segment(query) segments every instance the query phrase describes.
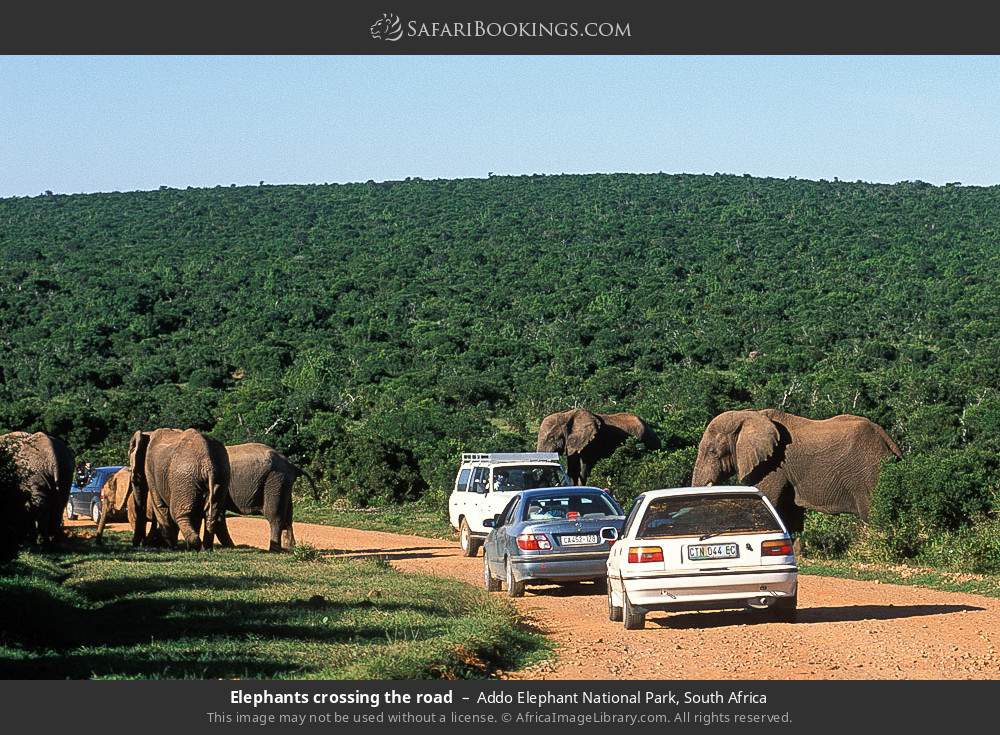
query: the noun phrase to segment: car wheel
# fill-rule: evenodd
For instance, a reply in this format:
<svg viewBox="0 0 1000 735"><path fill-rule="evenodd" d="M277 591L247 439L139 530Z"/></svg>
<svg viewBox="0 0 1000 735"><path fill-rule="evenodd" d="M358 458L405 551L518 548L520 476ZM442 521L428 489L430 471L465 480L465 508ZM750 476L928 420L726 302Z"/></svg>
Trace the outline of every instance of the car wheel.
<svg viewBox="0 0 1000 735"><path fill-rule="evenodd" d="M460 546L465 557L474 557L477 555L481 542L473 537L466 519L464 517L461 522L460 533Z"/></svg>
<svg viewBox="0 0 1000 735"><path fill-rule="evenodd" d="M633 607L629 600L627 594L623 591L623 622L625 630L639 630L645 628L645 620L646 612L640 608Z"/></svg>
<svg viewBox="0 0 1000 735"><path fill-rule="evenodd" d="M488 556L484 551L483 562L484 571L483 575L484 583L484 588L489 592L496 592L501 590L501 581L493 577L489 563Z"/></svg>
<svg viewBox="0 0 1000 735"><path fill-rule="evenodd" d="M75 520L77 517L73 509L72 501L67 502L65 510L65 518L68 520Z"/></svg>
<svg viewBox="0 0 1000 735"><path fill-rule="evenodd" d="M514 598L519 598L524 596L525 588L525 584L522 580L517 580L514 574L512 562L508 559L506 563L506 574L505 585L507 589L508 596Z"/></svg>
<svg viewBox="0 0 1000 735"><path fill-rule="evenodd" d="M91 517L94 522L98 523L100 519L100 507L97 503L93 503L91 509Z"/></svg>
<svg viewBox="0 0 1000 735"><path fill-rule="evenodd" d="M614 605L611 590L611 585L606 580L608 613L609 620L613 622L623 622L623 607Z"/></svg>

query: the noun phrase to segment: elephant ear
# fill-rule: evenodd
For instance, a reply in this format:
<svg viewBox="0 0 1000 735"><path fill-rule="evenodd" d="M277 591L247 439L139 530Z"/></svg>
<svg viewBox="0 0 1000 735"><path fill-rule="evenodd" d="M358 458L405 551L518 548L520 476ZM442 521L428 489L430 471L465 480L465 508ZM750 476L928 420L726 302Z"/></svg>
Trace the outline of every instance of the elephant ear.
<svg viewBox="0 0 1000 735"><path fill-rule="evenodd" d="M129 497L132 491L131 472L126 477L123 470L120 474L111 479L114 483L114 503L116 511L124 510Z"/></svg>
<svg viewBox="0 0 1000 735"><path fill-rule="evenodd" d="M754 411L747 411L736 440L736 457L737 473L741 480L745 480L755 469L772 455L777 446L779 439L779 433L777 428L771 420L762 414Z"/></svg>
<svg viewBox="0 0 1000 735"><path fill-rule="evenodd" d="M596 438L601 426L601 421L597 416L587 410L577 410L573 416L569 427L569 432L567 437L566 450L567 455L580 453Z"/></svg>

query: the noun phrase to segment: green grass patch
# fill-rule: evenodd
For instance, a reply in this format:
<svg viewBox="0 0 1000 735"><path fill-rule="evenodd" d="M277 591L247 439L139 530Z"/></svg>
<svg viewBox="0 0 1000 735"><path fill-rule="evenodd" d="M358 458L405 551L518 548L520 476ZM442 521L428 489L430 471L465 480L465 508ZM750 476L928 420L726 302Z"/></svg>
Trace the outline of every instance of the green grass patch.
<svg viewBox="0 0 1000 735"><path fill-rule="evenodd" d="M101 550L88 539L72 538L59 551L27 551L0 572L0 678L182 678L397 679L487 677L498 669L518 668L545 657L550 646L542 636L523 627L513 606L465 584L447 579L399 572L380 559L340 560L306 549L297 554L272 554L242 547L205 553L134 549L114 533Z"/></svg>
<svg viewBox="0 0 1000 735"><path fill-rule="evenodd" d="M294 511L296 521L352 528L446 539L456 539L457 535L450 525L447 513L438 506L421 501L367 508L351 508L339 502L332 504L296 497Z"/></svg>
<svg viewBox="0 0 1000 735"><path fill-rule="evenodd" d="M892 565L876 563L852 562L841 560L799 559L799 571L804 574L852 579L924 587L943 591L971 593L1000 599L1000 574L978 574L963 572L952 572L905 565Z"/></svg>

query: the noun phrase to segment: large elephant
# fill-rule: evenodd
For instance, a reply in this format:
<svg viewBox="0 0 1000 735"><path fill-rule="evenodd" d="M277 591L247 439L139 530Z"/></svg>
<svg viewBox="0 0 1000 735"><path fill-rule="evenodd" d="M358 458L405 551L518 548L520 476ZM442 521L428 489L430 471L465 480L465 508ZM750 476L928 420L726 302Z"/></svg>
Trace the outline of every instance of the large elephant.
<svg viewBox="0 0 1000 735"><path fill-rule="evenodd" d="M734 474L744 483L761 489L778 511L791 532L801 532L806 509L835 514L848 513L868 521L871 495L877 482L882 460L902 456L899 448L882 427L861 416L840 415L824 420L813 420L772 409L729 411L716 416L708 425L700 442L692 480L694 487L714 484Z"/></svg>
<svg viewBox="0 0 1000 735"><path fill-rule="evenodd" d="M96 533L97 543L101 542L104 529L107 523L114 514L125 511L130 524L134 530L136 513L135 504L135 496L132 492L131 471L129 467L124 467L108 478L101 490L101 511Z"/></svg>
<svg viewBox="0 0 1000 735"><path fill-rule="evenodd" d="M22 492L27 496L30 512L35 526L34 533L43 541L51 541L63 535L62 520L63 512L68 501L75 463L74 453L62 440L42 432L31 434L19 431L0 435L0 442L4 443L13 456L18 472Z"/></svg>
<svg viewBox="0 0 1000 735"><path fill-rule="evenodd" d="M194 429L157 429L150 432L136 431L130 442L129 451L132 491L135 495L133 546L142 543L146 535L147 502L151 505L161 535L172 545L179 531L189 548L212 548L229 491L230 473L228 457L224 445ZM198 536L202 519L205 523L204 541Z"/></svg>
<svg viewBox="0 0 1000 735"><path fill-rule="evenodd" d="M310 483L314 498L318 499L318 491L312 477L277 451L263 444L249 443L226 447L230 465L230 484L226 509L241 515L262 515L268 520L270 527L270 551L281 551L283 540L287 548L292 548L295 542L292 527L292 487L297 477L304 476ZM224 543L230 538L223 518L219 533L220 540Z"/></svg>
<svg viewBox="0 0 1000 735"><path fill-rule="evenodd" d="M630 437L634 437L651 449L660 449L660 442L657 436L641 418L630 413L596 414L584 409L572 409L548 415L542 422L538 433L536 451L566 453L568 473L575 484L582 485L586 483L590 472L598 460L608 457Z"/></svg>

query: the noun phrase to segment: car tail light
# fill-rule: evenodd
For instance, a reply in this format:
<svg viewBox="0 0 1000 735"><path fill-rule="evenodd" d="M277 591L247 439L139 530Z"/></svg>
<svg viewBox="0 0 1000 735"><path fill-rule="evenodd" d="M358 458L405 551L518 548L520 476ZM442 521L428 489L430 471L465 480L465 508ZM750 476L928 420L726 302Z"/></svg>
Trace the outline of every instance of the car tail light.
<svg viewBox="0 0 1000 735"><path fill-rule="evenodd" d="M523 550L551 550L551 544L547 537L543 534L533 534L528 533L520 534L516 539L518 547Z"/></svg>
<svg viewBox="0 0 1000 735"><path fill-rule="evenodd" d="M791 541L785 539L779 540L768 540L763 542L761 548L761 556L787 556L793 553Z"/></svg>
<svg viewBox="0 0 1000 735"><path fill-rule="evenodd" d="M628 554L628 563L664 562L663 552L661 547L630 547Z"/></svg>

